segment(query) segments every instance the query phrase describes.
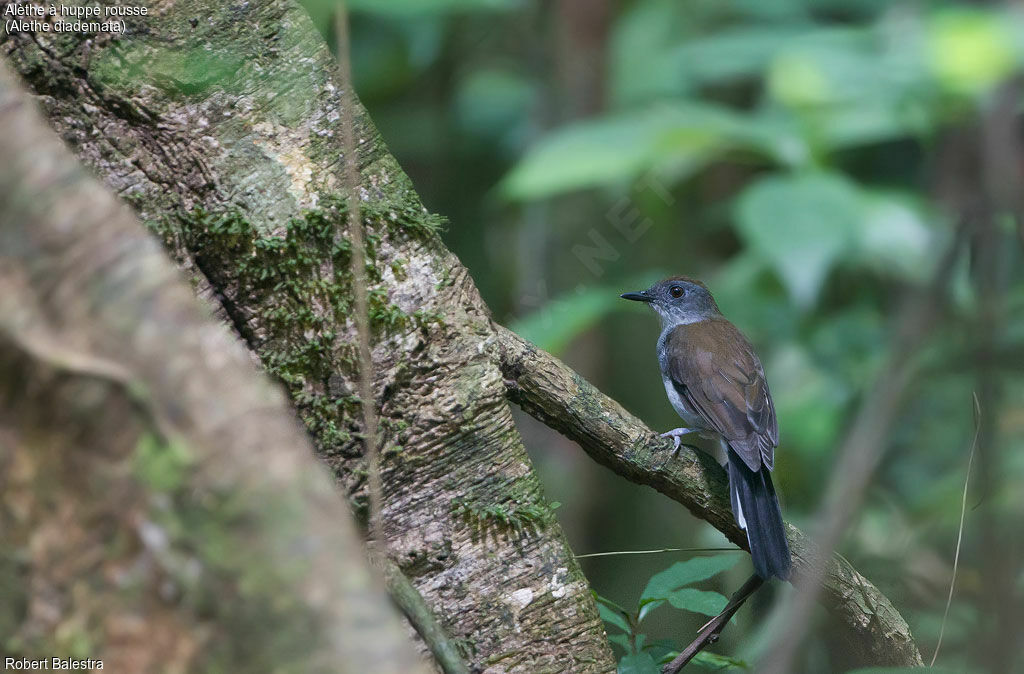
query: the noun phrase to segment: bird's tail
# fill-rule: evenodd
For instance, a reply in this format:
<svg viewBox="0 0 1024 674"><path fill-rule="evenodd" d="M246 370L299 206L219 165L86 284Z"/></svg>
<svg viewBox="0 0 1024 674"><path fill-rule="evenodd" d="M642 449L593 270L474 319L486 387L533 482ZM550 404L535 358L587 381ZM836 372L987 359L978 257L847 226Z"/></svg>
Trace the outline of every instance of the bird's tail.
<svg viewBox="0 0 1024 674"><path fill-rule="evenodd" d="M788 581L791 571L791 556L776 494L771 480L770 471L765 467L753 472L733 450L728 449L728 460L730 493L734 515L741 528L745 529L755 570L760 577L768 579L774 576Z"/></svg>

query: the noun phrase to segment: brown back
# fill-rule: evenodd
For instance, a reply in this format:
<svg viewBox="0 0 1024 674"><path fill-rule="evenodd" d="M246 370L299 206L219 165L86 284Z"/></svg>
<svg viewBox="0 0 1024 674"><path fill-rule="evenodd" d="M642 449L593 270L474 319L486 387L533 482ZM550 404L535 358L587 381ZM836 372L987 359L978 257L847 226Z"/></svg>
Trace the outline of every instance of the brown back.
<svg viewBox="0 0 1024 674"><path fill-rule="evenodd" d="M761 364L750 343L734 325L722 317L715 317L694 323L681 325L673 329L666 341L668 373L681 397L716 431L722 435L747 466L756 471L763 465L772 469L774 450L778 443L778 429L774 407Z"/></svg>

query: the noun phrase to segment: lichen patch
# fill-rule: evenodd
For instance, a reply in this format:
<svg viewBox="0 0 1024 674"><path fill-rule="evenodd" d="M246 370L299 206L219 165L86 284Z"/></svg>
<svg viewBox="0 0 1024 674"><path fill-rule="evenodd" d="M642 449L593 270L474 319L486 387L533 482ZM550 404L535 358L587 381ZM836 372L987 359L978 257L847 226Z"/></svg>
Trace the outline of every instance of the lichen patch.
<svg viewBox="0 0 1024 674"><path fill-rule="evenodd" d="M509 602L520 611L525 608L533 601L534 593L532 589L528 588L522 588L512 592L509 596Z"/></svg>
<svg viewBox="0 0 1024 674"><path fill-rule="evenodd" d="M280 124L264 121L252 126L255 133L253 143L269 155L283 167L289 178L289 191L301 208L315 208L319 201L317 191L312 188L314 165L304 151L309 141L308 128L291 129Z"/></svg>
<svg viewBox="0 0 1024 674"><path fill-rule="evenodd" d="M568 571L567 567L559 567L549 582L549 590L554 598L562 598L566 593L567 589L564 580L569 577Z"/></svg>

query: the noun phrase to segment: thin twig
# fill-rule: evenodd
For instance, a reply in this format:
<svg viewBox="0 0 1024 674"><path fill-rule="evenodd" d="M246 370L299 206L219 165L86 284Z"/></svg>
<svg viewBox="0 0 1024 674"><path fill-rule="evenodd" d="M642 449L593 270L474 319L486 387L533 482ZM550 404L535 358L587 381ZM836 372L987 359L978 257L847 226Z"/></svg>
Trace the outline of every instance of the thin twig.
<svg viewBox="0 0 1024 674"><path fill-rule="evenodd" d="M754 573L732 596L729 602L722 612L706 623L700 630L697 637L668 664L662 668L662 674L676 674L703 649L717 641L726 624L751 595L760 588L764 580Z"/></svg>
<svg viewBox="0 0 1024 674"><path fill-rule="evenodd" d="M970 452L962 496L960 519L949 591L936 646L929 666L934 667L942 644L944 632L953 596L958 567L958 563L961 547L965 518L969 481L980 429L980 403L976 391L973 395L974 405L974 415L975 431Z"/></svg>
<svg viewBox="0 0 1024 674"><path fill-rule="evenodd" d="M577 559L611 556L630 555L656 554L672 552L744 552L743 548L733 547L715 547L711 548L668 548L649 550L615 551L582 554L573 556Z"/></svg>
<svg viewBox="0 0 1024 674"><path fill-rule="evenodd" d="M381 555L377 555L376 560L382 565L388 592L426 644L445 674L469 674L470 670L464 661L458 648L438 621L421 595L405 574L393 562Z"/></svg>
<svg viewBox="0 0 1024 674"><path fill-rule="evenodd" d="M377 437L377 426L373 387L373 367L368 309L368 296L365 266L365 245L361 219L358 160L355 133L355 118L356 103L351 72L348 18L345 1L338 1L335 14L335 25L339 74L343 86L341 120L344 178L348 209L348 229L351 242L350 272L353 280L354 312L358 340L359 396L363 419L365 455L368 464L369 514L367 526L370 556L382 569L388 592L428 647L445 674L469 674L469 670L456 646L440 624L419 592L405 574L387 556L379 531L382 496L382 485Z"/></svg>
<svg viewBox="0 0 1024 674"><path fill-rule="evenodd" d="M377 538L382 495L379 455L376 439L377 433L376 411L374 405L371 341L368 311L368 296L365 266L365 246L362 226L359 189L359 173L354 119L356 106L350 60L350 45L347 7L343 0L336 5L335 25L339 74L342 84L341 126L344 176L343 181L348 209L348 230L351 242L350 272L352 277L359 370L359 396L363 419L365 455L367 459L369 498L368 536L371 541Z"/></svg>

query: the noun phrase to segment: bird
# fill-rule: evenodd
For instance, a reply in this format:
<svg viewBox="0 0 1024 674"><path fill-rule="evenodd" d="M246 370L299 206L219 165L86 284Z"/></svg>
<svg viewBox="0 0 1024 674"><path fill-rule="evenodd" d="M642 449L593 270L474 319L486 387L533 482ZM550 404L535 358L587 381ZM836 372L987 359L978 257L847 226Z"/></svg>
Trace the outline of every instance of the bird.
<svg viewBox="0 0 1024 674"><path fill-rule="evenodd" d="M771 477L779 435L775 409L761 362L748 340L722 313L705 283L685 276L674 276L656 283L646 290L624 293L621 298L647 303L660 316L662 328L657 343L657 356L666 393L671 404L686 425L660 435L674 439L674 448L678 450L683 436L693 433L719 442L725 450L732 511L737 524L745 531L755 571L763 579L777 578L788 580L791 574L792 562L778 500Z"/></svg>

